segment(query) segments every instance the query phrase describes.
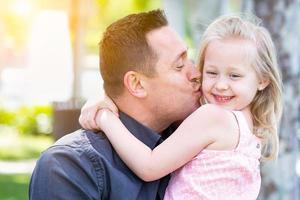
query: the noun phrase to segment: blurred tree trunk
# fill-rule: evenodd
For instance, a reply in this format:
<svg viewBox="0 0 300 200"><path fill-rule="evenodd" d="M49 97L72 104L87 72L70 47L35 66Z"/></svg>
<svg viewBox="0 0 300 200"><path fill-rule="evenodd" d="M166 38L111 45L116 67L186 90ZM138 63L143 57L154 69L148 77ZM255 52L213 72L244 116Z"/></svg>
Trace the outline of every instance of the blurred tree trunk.
<svg viewBox="0 0 300 200"><path fill-rule="evenodd" d="M299 178L296 173L296 166L299 150L299 128L300 118L299 114L300 102L300 61L299 16L300 0L267 0L263 1L259 0L253 0L253 9L257 16L262 19L264 26L270 31L277 50L279 65L281 69L284 86L284 112L280 129L279 138L280 136L280 151L278 160L274 163L267 163L262 165L262 171L263 179L260 197L261 200L299 200L300 198Z"/></svg>
<svg viewBox="0 0 300 200"><path fill-rule="evenodd" d="M82 67L83 61L83 57L85 53L84 43L84 39L89 8L91 4L92 0L69 0L69 14L71 37L73 49L73 73L74 81L73 79L72 97L68 101L60 102L53 102L54 113L53 114L53 135L55 140L57 140L63 136L80 128L81 128L78 119L80 114L80 110L83 104L83 100L81 97L81 78L83 71Z"/></svg>
<svg viewBox="0 0 300 200"><path fill-rule="evenodd" d="M86 1L80 0L70 0L70 27L72 39L73 47L73 61L74 77L73 88L72 97L71 101L77 100L81 98L81 84L82 66L82 62L85 51L84 44L84 39L86 27L88 13L91 2L90 0Z"/></svg>

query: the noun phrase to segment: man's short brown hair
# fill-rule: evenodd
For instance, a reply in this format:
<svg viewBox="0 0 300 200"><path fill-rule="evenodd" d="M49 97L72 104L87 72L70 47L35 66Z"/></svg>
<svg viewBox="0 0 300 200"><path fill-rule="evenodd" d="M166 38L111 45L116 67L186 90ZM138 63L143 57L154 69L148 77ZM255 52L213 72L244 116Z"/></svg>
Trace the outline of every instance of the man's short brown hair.
<svg viewBox="0 0 300 200"><path fill-rule="evenodd" d="M104 33L99 47L100 57L100 70L104 83L104 88L107 94L111 97L116 97L121 94L124 88L123 81L124 74L128 71L137 71L149 76L155 75L155 71L154 66L157 61L157 57L149 45L145 35L151 31L168 25L168 23L164 13L162 10L154 10L152 11L129 15L115 22L108 27Z"/></svg>

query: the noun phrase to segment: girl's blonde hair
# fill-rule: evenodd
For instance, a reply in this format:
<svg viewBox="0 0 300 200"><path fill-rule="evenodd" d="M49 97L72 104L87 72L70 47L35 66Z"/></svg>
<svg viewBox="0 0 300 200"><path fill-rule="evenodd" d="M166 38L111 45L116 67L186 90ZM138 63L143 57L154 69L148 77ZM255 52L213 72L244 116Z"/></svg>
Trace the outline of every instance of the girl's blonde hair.
<svg viewBox="0 0 300 200"><path fill-rule="evenodd" d="M282 82L278 67L275 48L269 32L265 28L260 25L260 20L254 16L230 15L222 16L209 25L202 37L200 49L198 67L202 73L204 62L206 49L210 42L217 40L222 40L232 38L237 38L251 41L256 47L256 51L254 57L251 58L251 65L255 70L257 75L260 80L265 79L269 81L269 85L264 89L257 92L250 106L254 125L254 134L262 139L263 143L262 154L262 159L272 159L276 158L278 154L279 144L277 130L282 111ZM203 104L205 99L200 99Z"/></svg>

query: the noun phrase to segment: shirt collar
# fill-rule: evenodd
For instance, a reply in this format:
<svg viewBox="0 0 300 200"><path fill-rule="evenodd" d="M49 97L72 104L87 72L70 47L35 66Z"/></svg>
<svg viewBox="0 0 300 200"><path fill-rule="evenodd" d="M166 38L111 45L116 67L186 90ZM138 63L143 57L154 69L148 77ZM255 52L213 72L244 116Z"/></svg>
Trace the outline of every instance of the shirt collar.
<svg viewBox="0 0 300 200"><path fill-rule="evenodd" d="M122 122L131 133L137 138L145 144L150 148L153 149L157 144L161 138L161 135L158 133L143 125L128 115L122 112L120 112L119 115Z"/></svg>

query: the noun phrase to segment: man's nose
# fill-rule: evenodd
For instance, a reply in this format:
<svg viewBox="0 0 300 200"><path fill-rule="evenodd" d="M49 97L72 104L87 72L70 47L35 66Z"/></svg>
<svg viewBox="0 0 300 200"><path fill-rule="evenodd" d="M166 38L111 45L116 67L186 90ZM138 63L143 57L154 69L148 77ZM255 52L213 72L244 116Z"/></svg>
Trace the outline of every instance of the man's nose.
<svg viewBox="0 0 300 200"><path fill-rule="evenodd" d="M201 74L198 68L196 68L195 64L191 61L189 61L189 70L190 68L188 75L190 81L193 82L200 83L200 80Z"/></svg>
<svg viewBox="0 0 300 200"><path fill-rule="evenodd" d="M193 87L195 91L198 91L201 86L201 74L198 69L194 66L193 66L189 75L189 80L192 84L192 88Z"/></svg>

